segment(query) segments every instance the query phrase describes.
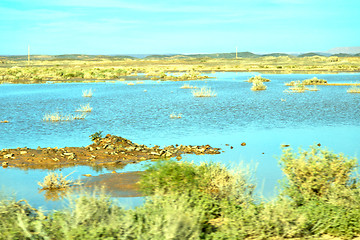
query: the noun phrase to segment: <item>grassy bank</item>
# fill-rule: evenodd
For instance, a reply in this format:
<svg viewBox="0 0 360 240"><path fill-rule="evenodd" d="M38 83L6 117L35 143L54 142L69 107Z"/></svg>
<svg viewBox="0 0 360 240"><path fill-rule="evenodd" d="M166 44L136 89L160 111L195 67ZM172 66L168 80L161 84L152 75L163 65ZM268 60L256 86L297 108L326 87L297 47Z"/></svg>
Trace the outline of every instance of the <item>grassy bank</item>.
<svg viewBox="0 0 360 240"><path fill-rule="evenodd" d="M170 57L138 59L130 58L120 58L105 56L71 58L73 59L38 56L31 59L30 65L24 58L5 57L1 57L0 68L0 83L40 83L48 81L61 81L63 82L71 80L75 81L88 80L105 80L116 79L121 80L129 76L133 77L140 73L142 73L153 79L178 81L186 80L201 79L206 78L205 73L223 71L246 72L277 73L289 74L290 73L327 73L350 72L360 72L360 57L356 56L348 57L335 57L313 56L312 57L266 56L255 58L225 58L193 57L189 56L180 58L175 56ZM182 73L176 76L172 73Z"/></svg>
<svg viewBox="0 0 360 240"><path fill-rule="evenodd" d="M46 216L39 210L33 208L25 202L17 202L13 200L2 200L0 207L0 223L1 239L272 239L292 238L307 239L337 237L344 239L350 239L360 235L360 206L359 183L356 173L357 160L313 146L307 151L301 150L297 153L291 150L285 150L279 160L280 164L285 176L279 196L271 201L264 201L254 193L255 186L249 170L243 167L236 170L230 170L218 164L208 163L197 165L191 163L171 161L163 161L149 167L139 183L141 187L149 196L144 205L130 210L124 210L103 195L85 195L72 200L69 208L51 213Z"/></svg>

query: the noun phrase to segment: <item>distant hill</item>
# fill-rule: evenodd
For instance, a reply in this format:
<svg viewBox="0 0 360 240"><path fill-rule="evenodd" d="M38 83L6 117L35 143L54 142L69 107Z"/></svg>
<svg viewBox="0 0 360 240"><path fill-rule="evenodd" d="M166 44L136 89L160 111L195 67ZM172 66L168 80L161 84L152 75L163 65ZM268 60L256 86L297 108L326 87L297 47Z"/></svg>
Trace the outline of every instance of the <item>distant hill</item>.
<svg viewBox="0 0 360 240"><path fill-rule="evenodd" d="M264 54L261 56L268 56L277 57L284 56L291 57L295 57L295 56L291 54L281 53L272 53L270 54Z"/></svg>
<svg viewBox="0 0 360 240"><path fill-rule="evenodd" d="M298 57L308 57L319 56L323 56L325 55L321 53L309 52L311 53L306 53L298 55Z"/></svg>
<svg viewBox="0 0 360 240"><path fill-rule="evenodd" d="M337 53L339 54L334 54L330 56L343 57L351 57L355 55L344 53Z"/></svg>
<svg viewBox="0 0 360 240"><path fill-rule="evenodd" d="M357 47L339 47L333 48L327 51L326 52L326 53L333 54L345 53L346 54L352 54L352 55L360 53L360 48L359 46Z"/></svg>

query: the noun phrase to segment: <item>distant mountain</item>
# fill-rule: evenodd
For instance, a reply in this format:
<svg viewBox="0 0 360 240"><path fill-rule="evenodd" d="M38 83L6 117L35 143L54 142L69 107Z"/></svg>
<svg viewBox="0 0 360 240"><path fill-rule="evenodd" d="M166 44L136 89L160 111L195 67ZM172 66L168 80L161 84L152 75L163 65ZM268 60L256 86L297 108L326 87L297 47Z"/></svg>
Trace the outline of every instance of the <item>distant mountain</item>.
<svg viewBox="0 0 360 240"><path fill-rule="evenodd" d="M326 53L333 54L345 53L346 54L355 54L360 53L360 47L335 47L337 48L333 48L327 51L326 52Z"/></svg>

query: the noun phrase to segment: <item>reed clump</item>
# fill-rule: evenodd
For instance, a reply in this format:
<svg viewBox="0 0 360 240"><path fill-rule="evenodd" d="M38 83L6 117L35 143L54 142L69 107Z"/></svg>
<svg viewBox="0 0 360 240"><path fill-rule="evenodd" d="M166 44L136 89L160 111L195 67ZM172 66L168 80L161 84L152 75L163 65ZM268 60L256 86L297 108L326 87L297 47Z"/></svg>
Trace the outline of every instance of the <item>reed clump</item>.
<svg viewBox="0 0 360 240"><path fill-rule="evenodd" d="M89 103L85 105L80 105L80 108L79 108L75 111L80 112L91 112L93 108L89 105L91 104Z"/></svg>
<svg viewBox="0 0 360 240"><path fill-rule="evenodd" d="M83 90L82 92L82 96L85 97L92 97L93 96L93 92L91 88L89 89Z"/></svg>
<svg viewBox="0 0 360 240"><path fill-rule="evenodd" d="M206 87L199 88L201 89L192 90L192 93L194 97L216 97L217 95L217 93L213 90L212 89L205 86Z"/></svg>
<svg viewBox="0 0 360 240"><path fill-rule="evenodd" d="M252 85L251 90L254 91L259 91L266 90L267 88L267 87L263 82L263 81L258 80L254 80L253 82L252 80Z"/></svg>
<svg viewBox="0 0 360 240"><path fill-rule="evenodd" d="M349 93L360 93L360 87L358 86L353 86L346 91Z"/></svg>
<svg viewBox="0 0 360 240"><path fill-rule="evenodd" d="M56 122L66 121L81 120L85 119L86 115L86 113L78 114L74 115L68 114L70 115L63 115L58 112L54 112L56 113L46 113L43 118L43 121Z"/></svg>

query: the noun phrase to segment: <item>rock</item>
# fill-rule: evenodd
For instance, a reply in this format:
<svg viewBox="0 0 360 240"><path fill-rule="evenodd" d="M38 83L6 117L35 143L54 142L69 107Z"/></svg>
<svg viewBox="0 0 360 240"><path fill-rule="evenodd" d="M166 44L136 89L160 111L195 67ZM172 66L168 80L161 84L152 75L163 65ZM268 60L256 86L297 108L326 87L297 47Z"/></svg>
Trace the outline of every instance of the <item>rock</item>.
<svg viewBox="0 0 360 240"><path fill-rule="evenodd" d="M94 151L94 148L93 147L89 147L89 151Z"/></svg>
<svg viewBox="0 0 360 240"><path fill-rule="evenodd" d="M242 141L241 146L246 146L246 144L247 143L243 142Z"/></svg>
<svg viewBox="0 0 360 240"><path fill-rule="evenodd" d="M87 177L91 177L93 175L89 174L83 174L83 176Z"/></svg>
<svg viewBox="0 0 360 240"><path fill-rule="evenodd" d="M12 153L8 154L7 154L3 156L5 159L8 159L13 157L15 155Z"/></svg>
<svg viewBox="0 0 360 240"><path fill-rule="evenodd" d="M20 151L21 156L22 155L27 154L27 151Z"/></svg>
<svg viewBox="0 0 360 240"><path fill-rule="evenodd" d="M4 168L8 167L8 162L2 162L2 167L4 167Z"/></svg>

